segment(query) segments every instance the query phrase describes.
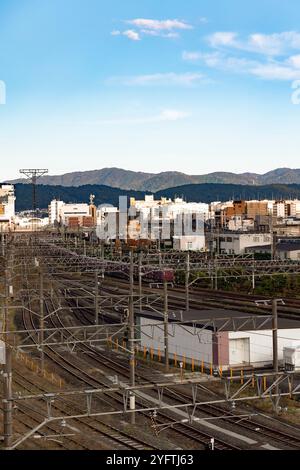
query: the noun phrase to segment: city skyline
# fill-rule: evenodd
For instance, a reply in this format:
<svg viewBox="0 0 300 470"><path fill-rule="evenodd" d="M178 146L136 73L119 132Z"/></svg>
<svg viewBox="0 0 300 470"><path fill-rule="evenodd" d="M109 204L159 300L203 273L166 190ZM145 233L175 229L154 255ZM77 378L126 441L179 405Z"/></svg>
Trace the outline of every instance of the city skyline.
<svg viewBox="0 0 300 470"><path fill-rule="evenodd" d="M48 166L52 174L115 167L147 172L178 171L189 174L203 174L220 171L264 173L278 167L299 168L297 150L300 140L298 129L300 109L297 105L300 74L300 33L297 28L300 18L296 1L291 0L283 5L276 0L254 1L241 5L237 0L202 2L191 0L188 6L178 1L127 2L116 0L108 4L94 0L37 1L27 0L21 5L15 0L2 0L0 7L0 80L5 86L5 103L0 99L0 151L6 162L2 180L16 178L25 160L28 167Z"/></svg>

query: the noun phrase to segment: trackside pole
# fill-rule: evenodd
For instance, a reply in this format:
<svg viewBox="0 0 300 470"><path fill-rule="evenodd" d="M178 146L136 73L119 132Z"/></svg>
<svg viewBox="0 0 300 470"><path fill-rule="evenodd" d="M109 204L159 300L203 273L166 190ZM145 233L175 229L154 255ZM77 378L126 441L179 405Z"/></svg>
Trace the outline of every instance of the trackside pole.
<svg viewBox="0 0 300 470"><path fill-rule="evenodd" d="M167 285L167 281L164 273L164 340L165 360L165 371L168 372L169 370L169 355L168 326L168 298Z"/></svg>
<svg viewBox="0 0 300 470"><path fill-rule="evenodd" d="M129 338L130 360L130 385L135 387L135 345L134 341L135 337L134 324L134 316L133 293L134 280L133 275L134 274L133 267L133 252L131 248L130 255L130 284L129 307ZM131 392L130 399L130 409L135 411L135 396L133 392ZM131 412L131 424L135 425L135 412Z"/></svg>

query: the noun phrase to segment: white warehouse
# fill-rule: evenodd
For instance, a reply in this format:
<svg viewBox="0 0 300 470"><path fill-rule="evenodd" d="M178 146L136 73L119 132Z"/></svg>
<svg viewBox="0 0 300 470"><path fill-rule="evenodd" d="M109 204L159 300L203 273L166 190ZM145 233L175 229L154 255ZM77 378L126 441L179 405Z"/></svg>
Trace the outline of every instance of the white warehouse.
<svg viewBox="0 0 300 470"><path fill-rule="evenodd" d="M208 309L204 310L191 310L187 312L169 312L169 353L171 362L176 354L177 360L183 360L188 363L194 361L203 362L205 366L217 368L222 366L225 370L231 367L262 367L271 365L273 356L272 343L272 318L271 314L261 315L256 315L225 309ZM164 355L164 335L163 316L153 312L136 313L140 334L140 344L142 348L152 349L153 353ZM296 321L278 318L278 353L279 359L282 363L284 348L294 347L296 340L300 345L300 324Z"/></svg>

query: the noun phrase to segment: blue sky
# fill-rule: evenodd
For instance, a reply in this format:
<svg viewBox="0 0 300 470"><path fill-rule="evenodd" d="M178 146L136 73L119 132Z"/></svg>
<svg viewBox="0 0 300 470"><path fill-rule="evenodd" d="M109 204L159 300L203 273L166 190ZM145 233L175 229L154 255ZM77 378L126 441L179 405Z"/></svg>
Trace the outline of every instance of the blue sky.
<svg viewBox="0 0 300 470"><path fill-rule="evenodd" d="M174 170L195 174L217 171L244 171L265 172L276 167L299 167L298 150L300 146L300 110L298 89L300 76L300 9L297 0L201 0L109 0L0 0L0 101L4 83L6 88L6 104L0 104L0 152L2 164L2 179L16 177L20 167L48 167L53 174L115 166L140 171L156 172Z"/></svg>

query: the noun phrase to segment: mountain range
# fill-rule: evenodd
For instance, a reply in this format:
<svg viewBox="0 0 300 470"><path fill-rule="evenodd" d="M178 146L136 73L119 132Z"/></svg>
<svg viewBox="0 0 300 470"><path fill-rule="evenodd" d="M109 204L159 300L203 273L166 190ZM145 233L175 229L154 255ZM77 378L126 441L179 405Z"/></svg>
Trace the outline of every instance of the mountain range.
<svg viewBox="0 0 300 470"><path fill-rule="evenodd" d="M300 169L280 168L270 171L264 174L250 173L245 173L215 172L202 175L190 175L174 171L170 171L158 173L150 173L138 172L116 168L105 168L98 170L66 173L62 175L48 175L39 179L39 184L45 185L69 187L76 187L88 185L101 185L128 190L155 192L174 187L191 184L205 184L209 183L248 185L258 186L276 184L300 184ZM10 181L15 184L25 182L24 178Z"/></svg>
<svg viewBox="0 0 300 470"><path fill-rule="evenodd" d="M208 203L212 201L224 201L232 199L279 199L300 198L300 185L263 185L259 186L249 185L238 185L214 183L207 183L203 184L189 184L166 189L154 193L156 199L163 197L169 197L173 199L176 197L182 197L187 201L204 202ZM101 185L88 185L67 187L56 185L37 185L37 205L41 208L47 208L51 200L55 198L62 200L67 203L79 203L83 202L88 203L91 194L95 195L95 203L97 206L101 204L111 204L115 206L119 206L119 196L135 197L137 199L144 199L145 194L150 193L143 191L127 190ZM22 184L18 183L15 185L16 199L16 211L28 210L32 208L32 188L30 184Z"/></svg>

